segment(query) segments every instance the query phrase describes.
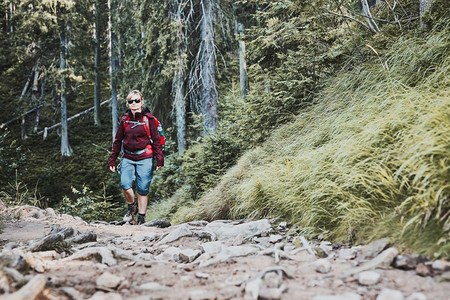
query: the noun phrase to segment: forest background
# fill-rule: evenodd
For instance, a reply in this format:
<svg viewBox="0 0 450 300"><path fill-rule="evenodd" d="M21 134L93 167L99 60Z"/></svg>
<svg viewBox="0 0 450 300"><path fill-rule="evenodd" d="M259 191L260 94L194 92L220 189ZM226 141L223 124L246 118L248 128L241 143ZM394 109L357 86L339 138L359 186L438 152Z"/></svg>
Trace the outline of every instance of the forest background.
<svg viewBox="0 0 450 300"><path fill-rule="evenodd" d="M239 1L225 0L128 0L40 0L3 1L0 5L1 28L0 83L0 199L11 205L31 204L42 207L51 206L62 212L78 215L89 221L120 219L125 208L117 174L109 173L107 163L119 116L125 111L124 99L131 89L141 89L147 105L164 126L167 143L164 168L154 174L147 220L166 217L177 223L195 219L248 218L269 218L288 222L293 230L311 237L349 243L365 242L385 236L399 246L434 257L450 257L450 73L450 11L446 0Z"/></svg>

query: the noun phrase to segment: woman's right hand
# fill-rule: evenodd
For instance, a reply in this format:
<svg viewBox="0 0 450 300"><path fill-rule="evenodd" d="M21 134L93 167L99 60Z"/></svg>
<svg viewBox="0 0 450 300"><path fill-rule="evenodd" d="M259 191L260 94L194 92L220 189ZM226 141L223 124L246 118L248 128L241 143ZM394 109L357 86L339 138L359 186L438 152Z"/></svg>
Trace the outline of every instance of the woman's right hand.
<svg viewBox="0 0 450 300"><path fill-rule="evenodd" d="M115 171L115 166L109 166L110 171L114 173Z"/></svg>

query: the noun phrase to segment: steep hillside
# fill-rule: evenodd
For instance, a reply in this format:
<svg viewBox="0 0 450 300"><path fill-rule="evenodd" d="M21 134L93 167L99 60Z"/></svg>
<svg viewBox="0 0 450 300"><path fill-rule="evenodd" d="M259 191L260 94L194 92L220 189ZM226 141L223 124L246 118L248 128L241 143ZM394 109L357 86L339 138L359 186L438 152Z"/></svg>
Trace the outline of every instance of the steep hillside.
<svg viewBox="0 0 450 300"><path fill-rule="evenodd" d="M264 145L247 153L223 178L219 185L191 207L179 210L174 218L180 222L201 217L210 220L220 218L281 218L296 226L298 230L310 236L321 235L337 240L351 241L388 236L394 241L429 255L450 257L449 231L450 227L450 146L450 47L449 28L448 24L432 32L425 38L411 37L400 38L385 57L380 57L374 50L373 61L349 72L342 73L328 81L327 87L313 105L297 117L296 121L275 131Z"/></svg>

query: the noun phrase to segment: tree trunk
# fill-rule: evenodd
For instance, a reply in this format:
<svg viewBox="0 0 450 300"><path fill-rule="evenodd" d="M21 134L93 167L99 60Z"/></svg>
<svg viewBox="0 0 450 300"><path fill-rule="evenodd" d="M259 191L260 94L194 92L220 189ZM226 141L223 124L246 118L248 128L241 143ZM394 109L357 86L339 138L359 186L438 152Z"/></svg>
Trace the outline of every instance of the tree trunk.
<svg viewBox="0 0 450 300"><path fill-rule="evenodd" d="M100 16L101 18L100 11L100 1L97 0L95 4L95 43L96 41L95 50L95 76L94 99L94 123L97 127L101 125L100 114L100 108L101 96L100 92L101 88L100 65L100 58L101 54L100 49Z"/></svg>
<svg viewBox="0 0 450 300"><path fill-rule="evenodd" d="M422 17L425 13L430 7L434 0L419 0L420 17Z"/></svg>
<svg viewBox="0 0 450 300"><path fill-rule="evenodd" d="M246 47L245 42L241 40L241 36L243 35L244 31L244 29L243 24L236 21L235 24L237 34L239 38L239 59L240 81L240 94L242 98L246 98L249 86L248 85L247 69L245 57Z"/></svg>
<svg viewBox="0 0 450 300"><path fill-rule="evenodd" d="M368 4L367 0L361 0L362 10L363 8L363 13L366 17L368 25L372 32L376 33L380 31L380 30L376 23L372 17L370 10L369 4Z"/></svg>
<svg viewBox="0 0 450 300"><path fill-rule="evenodd" d="M204 116L204 133L208 134L217 130L218 114L217 110L218 100L215 77L215 61L214 28L215 16L213 0L202 0L201 5L203 13L202 20L200 25L201 35L200 69L201 87L201 91L200 95Z"/></svg>
<svg viewBox="0 0 450 300"><path fill-rule="evenodd" d="M41 102L41 98L38 97L39 87L38 88L39 74L39 65L40 63L38 59L36 70L35 68L35 70L33 83L32 90L32 95L31 97L33 106L36 105L40 106ZM39 122L40 114L40 107L36 112L36 116L33 129L33 132L36 133Z"/></svg>
<svg viewBox="0 0 450 300"><path fill-rule="evenodd" d="M14 13L15 9L15 6L11 0L10 5L10 18L11 20ZM11 21L10 23L10 32L13 33L14 29Z"/></svg>
<svg viewBox="0 0 450 300"><path fill-rule="evenodd" d="M116 63L117 59L116 58L116 51L115 42L114 25L113 20L114 22L114 11L113 9L114 5L113 0L108 0L109 16L108 29L109 27L109 47L110 69L110 80L111 96L112 120L112 141L114 141L118 126L118 114L117 91L117 83L116 74L117 70Z"/></svg>
<svg viewBox="0 0 450 300"><path fill-rule="evenodd" d="M27 138L26 127L26 119L24 114L21 119L21 139L23 140Z"/></svg>
<svg viewBox="0 0 450 300"><path fill-rule="evenodd" d="M176 49L177 53L175 70L172 85L172 90L174 94L174 100L176 115L177 141L179 155L183 154L187 147L186 136L186 108L185 87L187 60L187 39L184 30L184 24L186 21L182 15L183 7L183 2L177 4L173 18L176 25L177 34L176 39Z"/></svg>
<svg viewBox="0 0 450 300"><path fill-rule="evenodd" d="M65 34L65 22L61 20L60 31L60 71L61 75L60 84L60 91L61 113L61 154L64 156L70 156L73 152L69 144L68 132L67 111L66 83L66 74L65 76L66 62L67 40Z"/></svg>

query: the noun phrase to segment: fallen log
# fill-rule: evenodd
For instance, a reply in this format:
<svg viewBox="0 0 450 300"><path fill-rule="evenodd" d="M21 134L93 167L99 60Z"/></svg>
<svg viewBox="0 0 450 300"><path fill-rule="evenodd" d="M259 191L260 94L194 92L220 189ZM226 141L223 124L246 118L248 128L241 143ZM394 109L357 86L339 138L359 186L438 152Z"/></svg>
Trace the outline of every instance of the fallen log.
<svg viewBox="0 0 450 300"><path fill-rule="evenodd" d="M61 126L61 122L59 122L49 127L45 127L44 130L37 132L37 135L42 135L43 133L43 138L46 139L48 132L58 127L59 126ZM94 110L94 107L91 107L91 108L76 114L71 117L68 118L67 121L70 121L76 118L86 114ZM100 103L100 107L101 106L111 101L111 98Z"/></svg>
<svg viewBox="0 0 450 300"><path fill-rule="evenodd" d="M27 115L32 113L41 108L42 108L43 105L41 104L29 110L23 114L8 121L0 125L0 129L2 129L7 126L13 122L19 120L17 119L21 119Z"/></svg>

